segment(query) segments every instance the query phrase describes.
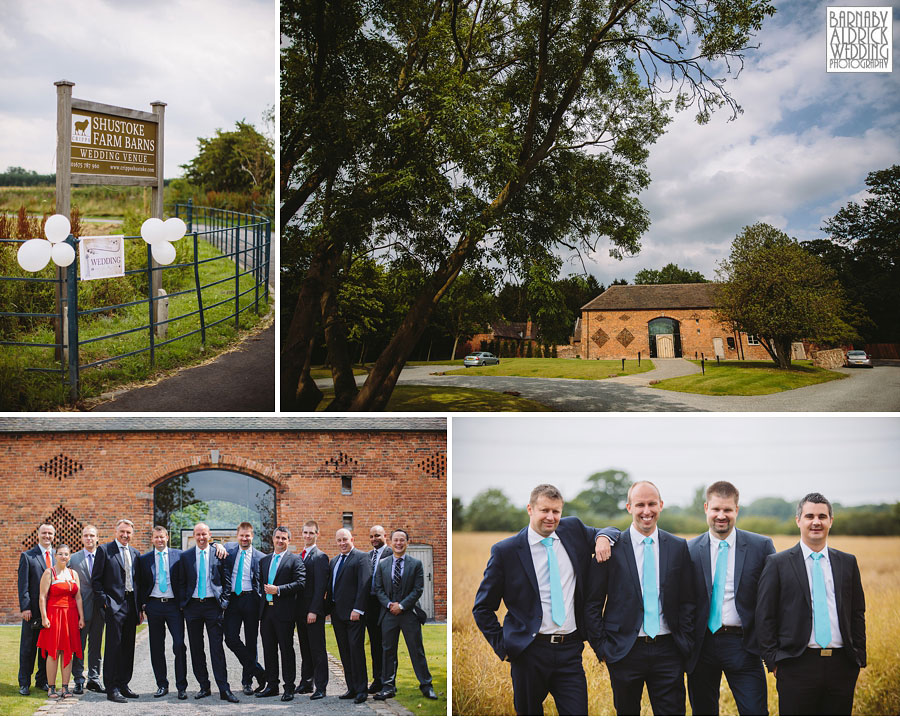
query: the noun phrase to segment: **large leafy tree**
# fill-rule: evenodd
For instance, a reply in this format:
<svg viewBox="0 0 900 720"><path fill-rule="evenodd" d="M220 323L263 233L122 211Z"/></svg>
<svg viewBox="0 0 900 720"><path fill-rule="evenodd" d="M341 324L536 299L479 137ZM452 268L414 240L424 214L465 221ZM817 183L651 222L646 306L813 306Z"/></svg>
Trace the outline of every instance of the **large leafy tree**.
<svg viewBox="0 0 900 720"><path fill-rule="evenodd" d="M704 283L709 281L698 271L694 271L680 268L677 264L669 263L659 271L651 269L643 269L636 273L634 280L634 285L663 284L700 283Z"/></svg>
<svg viewBox="0 0 900 720"><path fill-rule="evenodd" d="M783 232L765 223L759 223L744 228L732 243L730 258L719 263L719 271L724 282L717 296L718 314L720 319L756 336L779 368L789 369L791 365L791 343L804 339L836 342L854 337L855 331L844 321L845 297L833 271L820 260Z"/></svg>
<svg viewBox="0 0 900 720"><path fill-rule="evenodd" d="M650 146L665 128L672 99L678 109L694 104L701 122L718 106L740 111L720 76L741 66L742 53L772 7L770 0L574 0L521 3L508 0L371 1L285 0L282 4L282 34L286 41L282 59L282 222L298 224L310 251L282 351L282 408L307 408L310 348L322 318L320 296L332 291L336 269L363 252L413 256L428 272L349 410L383 410L405 361L425 329L434 310L463 269L495 261L523 279L535 262L544 263L559 249L592 250L608 240L613 257L636 252L649 220L637 196L650 180L645 165Z"/></svg>
<svg viewBox="0 0 900 720"><path fill-rule="evenodd" d="M193 183L205 190L247 193L254 191L267 195L273 191L275 174L273 142L251 124L238 120L234 131L216 130L215 136L210 138L198 138L199 151L194 160L182 166L186 171L185 176Z"/></svg>

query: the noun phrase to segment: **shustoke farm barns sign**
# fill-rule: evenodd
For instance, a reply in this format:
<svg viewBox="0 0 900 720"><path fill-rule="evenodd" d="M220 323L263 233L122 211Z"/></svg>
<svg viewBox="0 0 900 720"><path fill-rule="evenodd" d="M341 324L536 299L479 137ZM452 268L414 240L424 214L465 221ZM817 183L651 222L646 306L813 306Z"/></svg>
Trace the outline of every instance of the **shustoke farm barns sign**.
<svg viewBox="0 0 900 720"><path fill-rule="evenodd" d="M154 178L156 174L157 133L158 123L136 118L122 117L106 113L76 109L73 104L71 119L71 171L72 175L91 174L138 178Z"/></svg>

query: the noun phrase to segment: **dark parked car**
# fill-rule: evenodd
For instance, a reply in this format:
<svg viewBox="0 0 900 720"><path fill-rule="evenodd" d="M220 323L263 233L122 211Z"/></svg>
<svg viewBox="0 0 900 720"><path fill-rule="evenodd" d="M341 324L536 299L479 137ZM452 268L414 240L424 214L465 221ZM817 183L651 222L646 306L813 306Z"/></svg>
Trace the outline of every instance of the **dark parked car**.
<svg viewBox="0 0 900 720"><path fill-rule="evenodd" d="M492 365L493 364L499 364L500 360L490 352L479 351L471 353L465 356L464 361L464 366L467 367Z"/></svg>
<svg viewBox="0 0 900 720"><path fill-rule="evenodd" d="M846 359L845 366L850 367L859 366L873 368L873 362L871 356L863 350L851 350L846 353Z"/></svg>

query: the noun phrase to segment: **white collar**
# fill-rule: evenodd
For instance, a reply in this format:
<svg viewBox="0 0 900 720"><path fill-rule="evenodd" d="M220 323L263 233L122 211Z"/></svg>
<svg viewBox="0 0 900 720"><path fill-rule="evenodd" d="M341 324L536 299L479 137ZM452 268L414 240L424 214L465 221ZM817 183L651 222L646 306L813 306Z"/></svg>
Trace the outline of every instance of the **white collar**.
<svg viewBox="0 0 900 720"><path fill-rule="evenodd" d="M737 528L733 527L731 532L725 540L728 544L730 550L735 547L736 539L736 534ZM709 530L708 534L711 546L718 548L719 544L722 541Z"/></svg>
<svg viewBox="0 0 900 720"><path fill-rule="evenodd" d="M528 543L532 546L536 544L541 543L545 538L535 531L529 524L528 529ZM552 538L555 540L560 540L555 530L548 537Z"/></svg>
<svg viewBox="0 0 900 720"><path fill-rule="evenodd" d="M809 548L802 540L800 542L801 550L806 561L812 553L817 552ZM821 552L826 560L828 559L829 548L826 541L826 544L820 552Z"/></svg>
<svg viewBox="0 0 900 720"><path fill-rule="evenodd" d="M659 547L659 529L657 524L650 536L645 536L636 529L633 522L629 529L631 538L632 544L636 546L642 544L647 537L652 538L654 546Z"/></svg>

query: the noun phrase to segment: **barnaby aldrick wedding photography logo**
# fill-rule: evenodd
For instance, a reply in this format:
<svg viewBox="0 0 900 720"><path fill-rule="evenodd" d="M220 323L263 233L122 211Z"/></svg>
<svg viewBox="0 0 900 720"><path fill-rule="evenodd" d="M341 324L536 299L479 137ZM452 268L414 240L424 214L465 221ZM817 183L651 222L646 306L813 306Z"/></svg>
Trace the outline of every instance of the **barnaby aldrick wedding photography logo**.
<svg viewBox="0 0 900 720"><path fill-rule="evenodd" d="M844 7L826 7L826 72L892 72L892 7Z"/></svg>

